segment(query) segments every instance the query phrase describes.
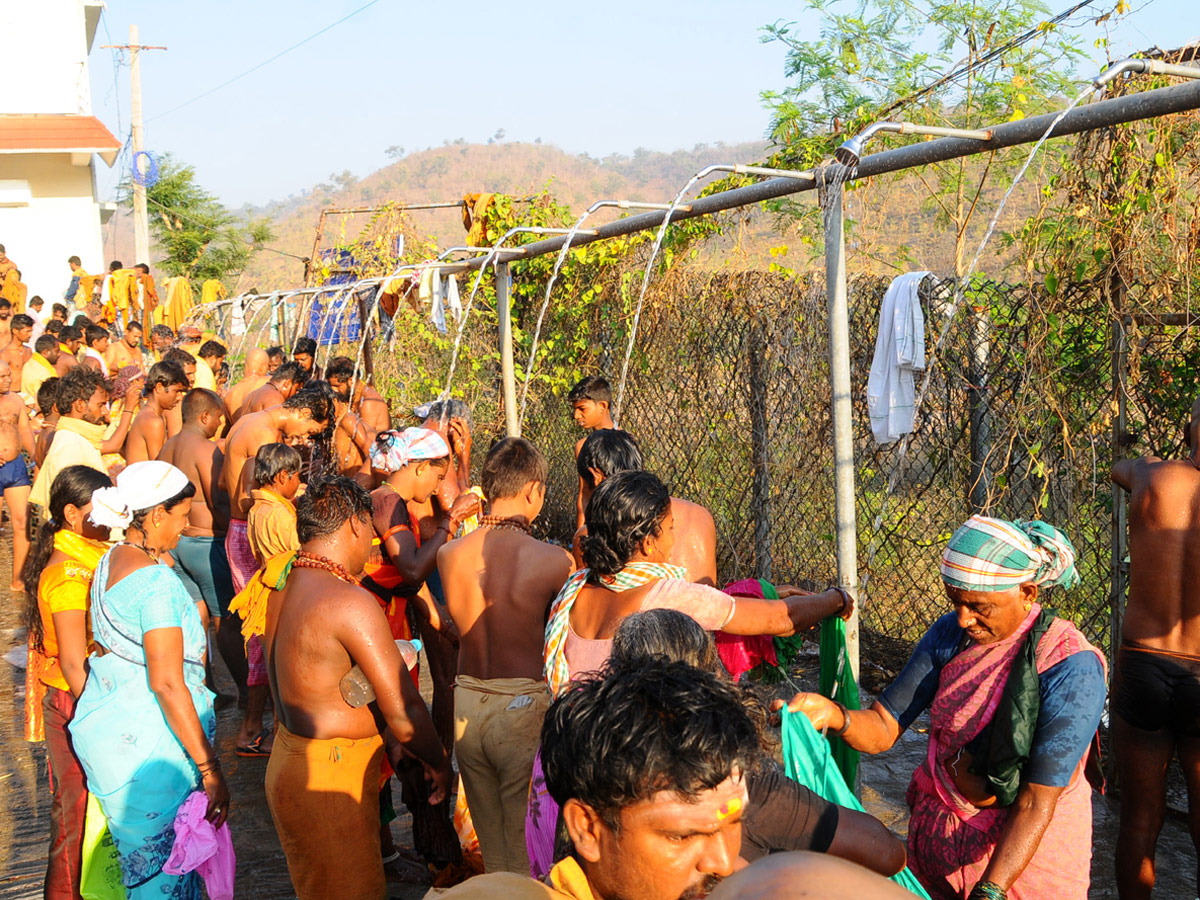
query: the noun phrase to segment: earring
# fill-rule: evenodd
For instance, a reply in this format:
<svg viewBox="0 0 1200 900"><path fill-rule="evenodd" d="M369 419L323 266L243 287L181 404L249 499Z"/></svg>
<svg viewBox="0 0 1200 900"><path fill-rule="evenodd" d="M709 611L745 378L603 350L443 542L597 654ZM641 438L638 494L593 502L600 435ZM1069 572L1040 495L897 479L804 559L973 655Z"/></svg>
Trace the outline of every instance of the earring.
<svg viewBox="0 0 1200 900"><path fill-rule="evenodd" d="M1032 602L1027 602L1023 605L1026 612L1031 611L1032 606Z"/></svg>

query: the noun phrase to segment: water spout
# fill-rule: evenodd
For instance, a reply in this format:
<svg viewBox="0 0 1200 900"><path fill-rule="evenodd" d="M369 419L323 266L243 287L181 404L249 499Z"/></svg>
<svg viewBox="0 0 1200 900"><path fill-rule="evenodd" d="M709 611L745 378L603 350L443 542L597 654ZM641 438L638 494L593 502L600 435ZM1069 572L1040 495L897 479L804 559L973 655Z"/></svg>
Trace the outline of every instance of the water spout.
<svg viewBox="0 0 1200 900"><path fill-rule="evenodd" d="M1156 59L1140 59L1128 58L1119 61L1105 69L1092 83L1094 88L1099 91L1123 73L1167 75L1193 79L1200 78L1200 68L1167 63Z"/></svg>
<svg viewBox="0 0 1200 900"><path fill-rule="evenodd" d="M874 123L839 146L834 155L836 161L849 168L857 166L862 156L866 143L879 132L971 139L979 141L990 141L994 132L990 130L974 130L921 125L905 122L884 121Z"/></svg>

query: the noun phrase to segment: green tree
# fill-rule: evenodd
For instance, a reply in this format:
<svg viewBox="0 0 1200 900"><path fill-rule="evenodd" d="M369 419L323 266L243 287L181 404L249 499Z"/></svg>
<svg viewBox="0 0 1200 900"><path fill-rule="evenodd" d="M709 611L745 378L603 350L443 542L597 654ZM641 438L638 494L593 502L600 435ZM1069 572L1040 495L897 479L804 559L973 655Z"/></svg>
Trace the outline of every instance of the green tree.
<svg viewBox="0 0 1200 900"><path fill-rule="evenodd" d="M881 118L925 124L977 129L1060 105L1065 94L1073 94L1072 71L1081 52L1076 39L1048 21L1048 8L1039 0L936 0L930 4L905 0L806 0L807 7L821 14L822 24L815 37L804 37L796 23L780 22L764 27L763 41L786 44L786 73L791 82L785 90L764 92L763 98L772 110L772 136L787 164L807 168L825 161L843 139ZM954 232L956 275L967 266L967 232L989 177L1005 177L1022 157L1020 151L989 154L982 162L966 157L917 172L940 224ZM962 75L941 82L949 74L963 70ZM1032 30L1035 34L1027 40L1017 40Z"/></svg>
<svg viewBox="0 0 1200 900"><path fill-rule="evenodd" d="M157 250L161 255L156 264L172 276L183 275L194 281L217 279L227 283L241 273L257 251L274 238L267 218L241 219L226 209L217 198L197 183L194 168L166 154L159 161L159 178L146 192L150 229ZM122 204L132 207L132 184L126 180L120 188L119 199Z"/></svg>

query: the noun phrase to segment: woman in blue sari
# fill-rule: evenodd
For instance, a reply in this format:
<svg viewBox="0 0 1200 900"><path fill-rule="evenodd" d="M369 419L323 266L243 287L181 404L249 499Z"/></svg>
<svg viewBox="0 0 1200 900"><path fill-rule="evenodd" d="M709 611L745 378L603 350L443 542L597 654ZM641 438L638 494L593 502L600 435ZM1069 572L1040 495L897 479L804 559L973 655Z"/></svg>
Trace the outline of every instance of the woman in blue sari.
<svg viewBox="0 0 1200 900"><path fill-rule="evenodd" d="M206 635L195 603L162 557L175 546L186 523L195 487L180 470L162 461L131 464L116 479L116 487L99 489L92 495L92 520L125 531L125 539L100 559L92 585L93 640L98 647L69 729L90 788L104 811L120 858L124 883L131 898L200 898L198 874L171 876L161 871L173 847L175 815L186 798L201 786L208 797L207 817L219 828L227 816L229 793L212 745L215 734L213 695L205 686Z"/></svg>

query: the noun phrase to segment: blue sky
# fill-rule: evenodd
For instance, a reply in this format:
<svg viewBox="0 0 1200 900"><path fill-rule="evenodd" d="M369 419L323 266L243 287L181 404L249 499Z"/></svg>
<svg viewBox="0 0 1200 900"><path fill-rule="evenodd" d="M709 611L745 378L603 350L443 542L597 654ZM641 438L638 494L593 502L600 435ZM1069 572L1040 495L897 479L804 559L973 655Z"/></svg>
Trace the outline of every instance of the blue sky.
<svg viewBox="0 0 1200 900"><path fill-rule="evenodd" d="M504 128L507 140L543 140L575 153L630 153L637 147L669 151L703 142L752 140L764 136L769 120L758 94L785 86L783 46L760 43L760 26L781 19L818 25L803 3L760 0L607 0L603 4L527 0L509 3L381 1L210 97L191 100L363 6L368 0L218 0L185 4L170 0L109 0L90 59L94 110L122 140L129 134L128 66L118 68L102 44L127 42L129 23L140 25L142 43L170 48L143 54L143 87L147 150L174 153L196 167L200 181L231 206L283 198L347 168L361 176L386 164L385 147L399 144L410 152L460 137L482 142ZM1200 33L1194 0L1133 0L1134 12L1110 27L1114 56L1155 44L1171 48ZM115 170L101 173L101 190L109 193L119 177ZM1090 26L1079 30L1089 48L1102 29ZM1116 0L1097 0L1097 10L1115 5ZM1052 0L1052 9L1068 7L1068 0Z"/></svg>

